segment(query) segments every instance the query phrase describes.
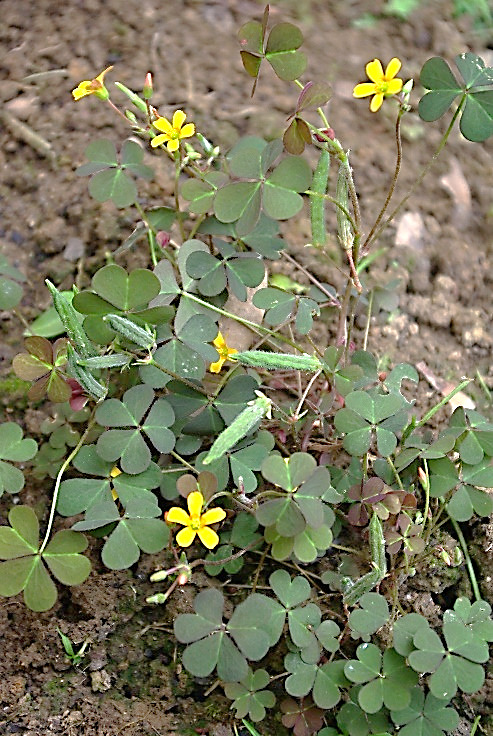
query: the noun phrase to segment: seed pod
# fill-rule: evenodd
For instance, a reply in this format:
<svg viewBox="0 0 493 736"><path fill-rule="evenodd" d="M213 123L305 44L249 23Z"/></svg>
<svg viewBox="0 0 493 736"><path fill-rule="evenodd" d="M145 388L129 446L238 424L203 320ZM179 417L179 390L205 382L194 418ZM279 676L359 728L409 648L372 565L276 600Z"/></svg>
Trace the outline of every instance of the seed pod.
<svg viewBox="0 0 493 736"><path fill-rule="evenodd" d="M146 102L140 98L140 96L135 93L123 84L119 82L115 82L115 86L122 91L141 112L145 114L147 111Z"/></svg>
<svg viewBox="0 0 493 736"><path fill-rule="evenodd" d="M326 200L324 196L326 194L330 167L330 154L326 149L322 149L320 153L320 157L314 172L310 189L314 194L310 196L310 215L311 221L312 243L315 247L325 246L327 242L327 238L325 218L325 212Z"/></svg>
<svg viewBox="0 0 493 736"><path fill-rule="evenodd" d="M382 525L380 520L376 513L373 514L369 527L369 543L372 562L378 569L380 573L380 579L383 579L387 571L387 565L385 551L385 540Z"/></svg>
<svg viewBox="0 0 493 736"><path fill-rule="evenodd" d="M95 345L88 338L80 322L80 316L71 303L49 280L44 280L52 296L54 306L57 312L69 338L77 352L84 358L92 357L97 355L97 350Z"/></svg>
<svg viewBox="0 0 493 736"><path fill-rule="evenodd" d="M354 238L350 221L343 210L337 206L336 211L338 230L338 238L343 249L347 251L352 249ZM339 168L336 189L336 200L347 212L349 205L348 182L345 167L340 164Z"/></svg>
<svg viewBox="0 0 493 736"><path fill-rule="evenodd" d="M258 398L248 403L246 407L221 434L217 437L204 460L202 464L207 465L219 459L241 439L247 435L263 417L269 414L272 402L263 393L256 391Z"/></svg>
<svg viewBox="0 0 493 736"><path fill-rule="evenodd" d="M83 367L79 363L80 358L75 351L70 342L67 346L67 371L80 385L86 394L97 400L98 402L105 398L108 389L97 381L87 368Z"/></svg>
<svg viewBox="0 0 493 736"><path fill-rule="evenodd" d="M270 369L289 369L314 372L322 369L322 363L317 357L306 354L300 355L280 354L263 351L252 351L239 352L231 356L231 360L237 361L246 366Z"/></svg>
<svg viewBox="0 0 493 736"><path fill-rule="evenodd" d="M343 601L346 606L354 606L363 595L371 591L381 580L380 572L375 567L375 569L363 576L353 583L348 584L344 593Z"/></svg>
<svg viewBox="0 0 493 736"><path fill-rule="evenodd" d="M96 370L108 368L121 367L127 366L131 360L131 356L121 353L116 353L111 355L99 356L78 360L78 364L87 368L90 370Z"/></svg>
<svg viewBox="0 0 493 736"><path fill-rule="evenodd" d="M146 330L136 324L132 321L119 315L113 314L108 314L103 317L103 321L107 322L113 330L126 339L134 343L144 349L152 349L155 345L155 337Z"/></svg>

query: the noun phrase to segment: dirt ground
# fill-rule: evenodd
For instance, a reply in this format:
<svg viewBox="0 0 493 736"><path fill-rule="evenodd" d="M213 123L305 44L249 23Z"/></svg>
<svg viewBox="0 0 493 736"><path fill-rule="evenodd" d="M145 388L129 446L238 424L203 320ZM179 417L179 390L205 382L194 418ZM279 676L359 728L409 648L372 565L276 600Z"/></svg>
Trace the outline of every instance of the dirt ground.
<svg viewBox="0 0 493 736"><path fill-rule="evenodd" d="M116 65L112 77L139 91L148 70L154 72L155 104L164 116L180 106L208 137L226 149L244 133L272 136L281 132L297 94L266 71L253 101L250 97L251 81L242 70L235 32L245 20L261 17L263 3L252 0L66 0L2 0L0 32L0 250L28 279L20 311L28 322L50 303L42 282L46 276L64 287L87 284L89 275L130 233L138 213L95 203L88 195L86 181L73 175L92 136L107 136L118 142L129 134L125 124L94 98L73 103L70 90L111 64ZM156 591L147 578L161 563L147 555L133 570L108 574L94 556L95 570L84 585L63 591L55 608L41 615L26 611L19 599L0 600L0 734L91 736L201 734L208 736L233 736L228 701L217 692L205 697L211 682L195 682L181 669L171 634L172 614L187 608L189 592L179 592L168 609L146 606L145 597ZM387 249L374 265L368 278L381 285L398 278L399 307L374 314L368 347L381 357L383 366L404 360L413 364L424 361L434 375L451 382L480 373L493 390L492 245L493 203L491 197L493 144L469 144L455 131L446 152L407 204L404 215L384 235L379 245ZM386 106L377 117L369 113L367 101L352 100L353 84L364 79L364 65L369 59L401 57L404 78L416 77L425 59L441 54L451 62L456 54L471 49L493 66L493 35L475 30L469 16L453 19L451 1L424 2L405 22L382 14L384 2L329 0L280 0L271 6L271 21L292 20L303 28L309 64L304 80L330 80L334 90L328 116L338 138L350 150L366 223L382 204L394 164L392 112ZM21 394L12 396L8 379L12 358L20 349L23 326L13 313L0 313L0 398L4 413L26 408L26 427L36 430L43 414L29 409ZM413 112L404 125L404 165L396 196L404 194L437 145L446 123L425 126ZM485 597L493 604L492 527L485 519L464 526ZM309 238L306 224L293 224L284 230L298 259L323 281L338 283L337 270L302 246ZM410 592L415 609L433 617L449 601L431 578ZM84 667L75 670L66 662L56 629L58 625L75 642L92 641ZM493 689L491 676L477 701L463 708L460 733L469 733L475 710L487 715ZM46 481L43 487L29 481L21 496L22 503L45 504L51 490ZM425 379L419 387L419 405L427 407L441 396ZM169 177L155 155L148 152L166 199L170 193ZM477 385L470 392L479 410L492 416L485 394ZM161 204L162 192L155 183L148 188L148 204ZM279 722L268 728L260 723L260 733L286 734ZM317 339L328 341L334 328L318 326ZM465 572L451 593L468 590ZM3 519L12 499L2 499L0 509ZM362 312L356 325L363 329L365 316ZM372 23L365 22L370 12L377 16Z"/></svg>

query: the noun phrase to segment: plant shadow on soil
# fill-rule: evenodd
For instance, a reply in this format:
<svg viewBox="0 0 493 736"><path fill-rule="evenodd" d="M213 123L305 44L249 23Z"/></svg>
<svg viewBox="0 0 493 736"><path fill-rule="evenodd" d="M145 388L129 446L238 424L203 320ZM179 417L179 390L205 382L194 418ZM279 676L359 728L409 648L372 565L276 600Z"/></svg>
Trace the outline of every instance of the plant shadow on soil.
<svg viewBox="0 0 493 736"><path fill-rule="evenodd" d="M65 287L76 279L81 286L133 229L133 215L92 201L73 169L83 161L83 150L94 133L122 140L128 132L106 107L88 99L74 106L69 90L111 63L117 65L118 79L139 90L147 70L153 70L157 102L164 114L180 105L211 139L227 148L242 134L280 135L295 98L291 89L272 77L261 79L254 102L250 98L250 82L241 70L235 33L243 21L260 17L263 5L252 0L176 0L171 14L156 0L91 0L61 4L43 0L32 4L3 0L1 99L8 114L25 123L49 144L49 149L35 149L6 124L0 134L1 207L0 251L29 278L21 309L28 322L50 303L42 282L46 276ZM3 654L0 663L1 733L98 735L197 734L232 736L230 704L219 689L204 697L213 680L197 682L182 669L171 632L174 614L190 610L192 597L206 582L199 574L163 608L146 606L144 598L157 590L147 580L164 558L143 558L133 570L110 574L102 569L96 547L91 545L94 572L83 586L63 591L54 610L38 615L26 610L19 598L0 601L0 630ZM399 277L399 308L394 313L380 312L372 321L369 349L392 362L425 360L434 373L450 381L479 371L493 388L491 301L492 145L464 144L456 134L447 153L408 204L409 221L386 232L382 243L389 248L371 271L375 284ZM404 62L407 77L416 76L425 59L437 54L449 59L468 49L493 63L487 39L473 30L470 18L452 19L450 2L423 3L405 23L384 15L362 28L360 21L375 11L375 2L282 1L271 9L273 21L291 20L302 26L309 63L306 78L333 81L334 95L329 108L331 123L345 146L351 149L366 222L382 203L394 164L392 112L371 117L365 102L351 100L352 85L363 78L364 63L376 56L386 60L397 54ZM470 594L466 572L441 568L416 574L402 594L410 609L426 615L432 624L459 594ZM13 386L9 367L22 342L22 325L10 314L0 314L3 338L0 347L0 399L6 410L25 416L26 429L35 433L51 407L29 408L19 386ZM414 113L405 131L405 164L398 192L403 194L440 140L440 124L426 131ZM464 528L485 599L493 603L492 566L493 526L482 519ZM303 226L290 224L289 237L295 256L321 280L334 282L334 270L301 245L309 238ZM491 676L476 701L462 703L463 733L469 732L476 708L485 715L481 727L488 733L487 703L493 701ZM74 670L66 661L56 629L58 625L77 645L89 638L92 646L82 665ZM169 172L155 156L156 182L145 194L156 205L171 193ZM44 509L49 499L49 484L28 483L19 500ZM416 402L425 409L440 398L429 385L421 381ZM287 734L278 719L259 724L261 734ZM314 339L322 344L332 339L333 327L319 323ZM50 70L59 72L36 82L23 81L26 76ZM143 265L137 253L130 255L125 265ZM3 520L12 499L4 497L0 505ZM357 327L364 327L364 313L357 318ZM467 181L461 195L461 173Z"/></svg>

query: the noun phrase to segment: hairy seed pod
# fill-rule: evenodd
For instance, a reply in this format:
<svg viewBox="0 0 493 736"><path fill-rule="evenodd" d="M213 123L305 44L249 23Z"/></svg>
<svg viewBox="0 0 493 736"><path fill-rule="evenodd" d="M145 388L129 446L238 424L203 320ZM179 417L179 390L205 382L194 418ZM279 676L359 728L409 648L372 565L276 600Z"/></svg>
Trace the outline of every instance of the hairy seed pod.
<svg viewBox="0 0 493 736"><path fill-rule="evenodd" d="M114 314L106 314L103 318L115 332L124 338L134 343L144 349L149 350L155 346L155 339L153 335L127 318Z"/></svg>
<svg viewBox="0 0 493 736"><path fill-rule="evenodd" d="M305 354L301 355L280 354L263 351L252 351L241 352L231 356L231 360L237 361L246 366L270 369L299 370L304 371L315 372L322 369L322 362L316 357Z"/></svg>
<svg viewBox="0 0 493 736"><path fill-rule="evenodd" d="M262 394L263 393L256 391L258 398L248 403L246 407L221 434L217 437L204 460L202 464L207 465L224 456L226 452L232 448L237 442L248 434L262 418L269 414L272 401Z"/></svg>
<svg viewBox="0 0 493 736"><path fill-rule="evenodd" d="M88 369L79 364L80 357L79 357L70 343L67 346L67 368L68 372L80 385L86 394L97 400L98 402L104 399L107 393L107 388L97 381Z"/></svg>
<svg viewBox="0 0 493 736"><path fill-rule="evenodd" d="M54 306L70 340L74 347L81 357L86 358L92 357L97 355L97 351L96 347L88 337L85 332L80 322L80 316L71 303L48 279L45 282L52 296Z"/></svg>

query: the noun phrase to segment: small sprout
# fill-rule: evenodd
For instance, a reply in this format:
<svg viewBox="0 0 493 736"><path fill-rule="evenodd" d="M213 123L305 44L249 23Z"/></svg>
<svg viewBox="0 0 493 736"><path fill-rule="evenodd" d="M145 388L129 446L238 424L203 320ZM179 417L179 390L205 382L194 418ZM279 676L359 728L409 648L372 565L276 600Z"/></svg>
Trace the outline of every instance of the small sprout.
<svg viewBox="0 0 493 736"><path fill-rule="evenodd" d="M73 644L68 636L67 636L57 627L57 631L61 639L64 650L68 658L73 666L76 667L80 664L83 659L85 655L85 652L90 643L89 639L85 640L82 645L76 653L74 650Z"/></svg>

